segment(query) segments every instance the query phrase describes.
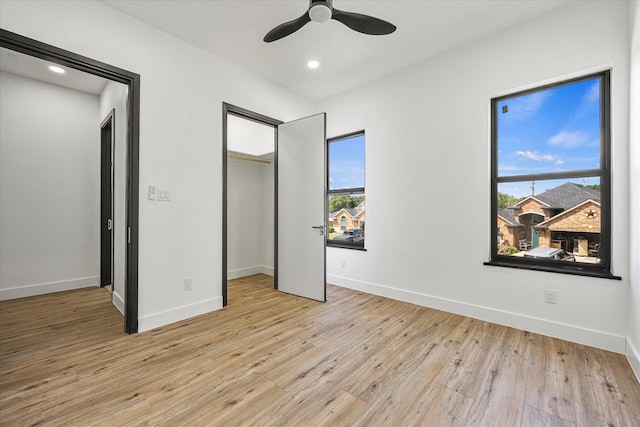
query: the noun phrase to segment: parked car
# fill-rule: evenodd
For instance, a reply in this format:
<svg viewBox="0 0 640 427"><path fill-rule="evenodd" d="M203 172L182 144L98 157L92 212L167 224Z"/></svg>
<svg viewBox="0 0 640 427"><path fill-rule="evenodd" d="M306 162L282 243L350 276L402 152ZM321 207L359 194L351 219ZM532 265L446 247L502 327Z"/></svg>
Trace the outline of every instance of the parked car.
<svg viewBox="0 0 640 427"><path fill-rule="evenodd" d="M553 260L570 261L575 261L574 255L563 250L558 248L537 247L533 249L528 251L524 255L525 258L540 258Z"/></svg>
<svg viewBox="0 0 640 427"><path fill-rule="evenodd" d="M362 231L359 229L348 229L343 231L343 234L337 236L332 240L336 241L355 242L363 240L364 238Z"/></svg>

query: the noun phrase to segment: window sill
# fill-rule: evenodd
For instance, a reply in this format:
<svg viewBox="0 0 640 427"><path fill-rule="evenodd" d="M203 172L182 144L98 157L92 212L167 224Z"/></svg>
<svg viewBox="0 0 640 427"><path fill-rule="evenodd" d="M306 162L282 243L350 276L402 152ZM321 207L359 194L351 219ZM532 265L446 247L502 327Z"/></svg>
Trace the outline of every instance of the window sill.
<svg viewBox="0 0 640 427"><path fill-rule="evenodd" d="M617 280L622 280L621 276L616 276L603 269L593 268L587 268L583 266L542 264L540 263L528 263L520 261L513 261L506 259L498 259L485 262L484 265L530 270L564 274L583 276Z"/></svg>

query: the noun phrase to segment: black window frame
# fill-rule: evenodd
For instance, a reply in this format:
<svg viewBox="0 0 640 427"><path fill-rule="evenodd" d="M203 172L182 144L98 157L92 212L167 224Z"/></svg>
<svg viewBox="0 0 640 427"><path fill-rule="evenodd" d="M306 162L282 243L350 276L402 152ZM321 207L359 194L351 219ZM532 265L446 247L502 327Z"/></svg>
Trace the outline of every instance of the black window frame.
<svg viewBox="0 0 640 427"><path fill-rule="evenodd" d="M611 199L611 162L610 158L611 142L611 70L605 70L600 72L594 73L512 93L491 99L491 202L490 233L491 258L485 265L497 266L558 273L614 279L620 280L622 278L611 273L611 214L612 210ZM600 78L600 167L596 169L534 174L498 176L498 105L501 101L595 78ZM555 179L576 179L597 177L600 181L600 195L601 223L599 264L579 263L567 263L550 260L516 257L498 254L498 185L502 183Z"/></svg>
<svg viewBox="0 0 640 427"><path fill-rule="evenodd" d="M364 159L366 168L366 136L365 130L359 130L327 139L327 158L326 162L327 166L326 186L327 190L327 208L329 205L329 201L332 196L341 195L350 195L361 194L365 196L365 204L366 202L366 170L365 168L365 186L361 187L334 189L335 190L330 189L330 184L329 180L330 172L330 151L331 143L348 139L362 135L365 139L365 150ZM329 239L329 225L328 220L329 216L327 216L326 237L326 243L327 247L334 247L355 250L366 251L363 242L363 246L358 246L344 242L336 242ZM366 229L365 232L364 242L366 242Z"/></svg>

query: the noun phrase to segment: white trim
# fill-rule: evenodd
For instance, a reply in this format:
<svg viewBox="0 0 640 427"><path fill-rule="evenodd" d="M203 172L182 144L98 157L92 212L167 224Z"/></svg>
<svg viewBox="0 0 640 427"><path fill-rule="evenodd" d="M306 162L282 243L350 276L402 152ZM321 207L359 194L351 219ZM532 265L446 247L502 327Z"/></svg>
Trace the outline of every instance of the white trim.
<svg viewBox="0 0 640 427"><path fill-rule="evenodd" d="M125 313L125 307L124 298L121 296L114 290L112 293L112 302L119 311L124 315Z"/></svg>
<svg viewBox="0 0 640 427"><path fill-rule="evenodd" d="M261 266L261 270L260 273L271 276L274 276L274 267L264 266L265 265Z"/></svg>
<svg viewBox="0 0 640 427"><path fill-rule="evenodd" d="M269 266L261 265L256 265L258 266L247 267L234 270L229 270L227 273L227 279L230 280L253 275L258 274L265 274L270 276L274 276L274 268Z"/></svg>
<svg viewBox="0 0 640 427"><path fill-rule="evenodd" d="M627 336L626 343L626 355L631 367L635 374L637 380L640 382L640 353L631 340Z"/></svg>
<svg viewBox="0 0 640 427"><path fill-rule="evenodd" d="M397 300L461 315L506 326L536 333L623 354L625 353L626 343L625 337L599 331L524 315L466 303L404 290L387 286L330 275L328 279L328 283Z"/></svg>
<svg viewBox="0 0 640 427"><path fill-rule="evenodd" d="M174 308L153 314L140 317L138 320L138 331L143 332L155 328L204 314L222 308L222 297L216 297L207 300Z"/></svg>
<svg viewBox="0 0 640 427"><path fill-rule="evenodd" d="M29 285L4 289L0 289L0 300L7 300L25 297L52 293L83 288L95 286L99 286L99 277L95 276L90 277L78 278L54 282Z"/></svg>

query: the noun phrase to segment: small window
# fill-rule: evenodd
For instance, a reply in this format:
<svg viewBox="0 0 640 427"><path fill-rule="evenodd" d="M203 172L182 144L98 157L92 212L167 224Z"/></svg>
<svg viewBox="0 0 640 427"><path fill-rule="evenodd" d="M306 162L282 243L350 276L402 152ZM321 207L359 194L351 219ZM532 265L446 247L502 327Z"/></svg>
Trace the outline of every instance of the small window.
<svg viewBox="0 0 640 427"><path fill-rule="evenodd" d="M365 196L365 138L364 131L328 139L328 180L327 184L328 192L328 226L327 245L332 246L359 249L364 249L366 213Z"/></svg>
<svg viewBox="0 0 640 427"><path fill-rule="evenodd" d="M611 238L609 145L610 141L609 86L610 72L596 74L493 99L491 103L492 129L492 226L491 264L586 275L613 277L610 272Z"/></svg>

